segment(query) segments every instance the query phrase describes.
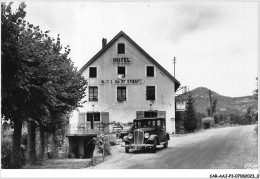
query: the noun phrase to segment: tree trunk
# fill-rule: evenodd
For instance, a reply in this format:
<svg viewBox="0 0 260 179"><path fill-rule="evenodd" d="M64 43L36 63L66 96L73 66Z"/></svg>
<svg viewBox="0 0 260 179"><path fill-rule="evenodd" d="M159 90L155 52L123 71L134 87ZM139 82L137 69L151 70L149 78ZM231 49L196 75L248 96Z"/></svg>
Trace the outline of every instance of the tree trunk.
<svg viewBox="0 0 260 179"><path fill-rule="evenodd" d="M14 121L14 128L12 149L11 160L11 168L13 169L17 169L21 168L21 151L20 147L21 141L22 122L22 120L16 119L18 120Z"/></svg>
<svg viewBox="0 0 260 179"><path fill-rule="evenodd" d="M42 125L40 125L39 128L39 135L40 139L39 150L39 154L38 159L39 161L43 161L44 159L44 130Z"/></svg>
<svg viewBox="0 0 260 179"><path fill-rule="evenodd" d="M53 158L56 158L54 159L58 158L58 154L57 143L57 137L56 130L55 130L51 132L52 144L52 150Z"/></svg>
<svg viewBox="0 0 260 179"><path fill-rule="evenodd" d="M27 164L30 164L31 165L36 163L36 151L35 146L36 148L35 144L36 140L36 126L35 122L31 121L28 121L27 124L28 133L27 136L27 147L26 156Z"/></svg>

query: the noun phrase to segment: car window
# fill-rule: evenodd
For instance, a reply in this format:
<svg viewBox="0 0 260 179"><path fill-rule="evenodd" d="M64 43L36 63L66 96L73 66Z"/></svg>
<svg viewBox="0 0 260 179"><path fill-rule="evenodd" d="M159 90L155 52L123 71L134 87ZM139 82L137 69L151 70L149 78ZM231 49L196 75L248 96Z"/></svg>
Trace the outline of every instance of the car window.
<svg viewBox="0 0 260 179"><path fill-rule="evenodd" d="M165 120L162 120L162 126L165 127Z"/></svg>
<svg viewBox="0 0 260 179"><path fill-rule="evenodd" d="M153 127L155 127L155 121L153 120L154 121L150 120L152 121L148 121L148 126Z"/></svg>
<svg viewBox="0 0 260 179"><path fill-rule="evenodd" d="M140 121L135 121L134 124L134 128L149 127L155 127L156 125L156 120L144 120Z"/></svg>
<svg viewBox="0 0 260 179"><path fill-rule="evenodd" d="M157 120L157 126L161 126L161 120Z"/></svg>
<svg viewBox="0 0 260 179"><path fill-rule="evenodd" d="M142 126L140 121L139 123L138 121L138 127L140 128Z"/></svg>

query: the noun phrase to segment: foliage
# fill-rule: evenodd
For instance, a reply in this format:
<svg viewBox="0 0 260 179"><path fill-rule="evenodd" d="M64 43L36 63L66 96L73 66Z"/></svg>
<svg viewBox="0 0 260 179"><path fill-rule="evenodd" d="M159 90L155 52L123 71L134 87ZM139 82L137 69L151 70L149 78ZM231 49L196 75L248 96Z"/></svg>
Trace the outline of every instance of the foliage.
<svg viewBox="0 0 260 179"><path fill-rule="evenodd" d="M250 124L255 123L258 116L258 113L254 113L254 110L253 112L251 107L248 107L246 112L242 118L243 122L243 124Z"/></svg>
<svg viewBox="0 0 260 179"><path fill-rule="evenodd" d="M247 110L247 112L243 115L231 113L232 114L221 114L221 113L214 115L214 118L215 122L217 120L219 125L227 125L231 124L246 125L251 124L256 122L258 114L253 112L251 107L250 106Z"/></svg>
<svg viewBox="0 0 260 179"><path fill-rule="evenodd" d="M2 115L3 119L8 120L14 120L20 117L24 116L24 112L26 107L26 102L28 98L28 89L25 84L28 80L28 76L29 76L26 72L27 67L26 65L27 61L21 58L22 54L23 47L19 37L21 36L21 29L23 25L22 19L25 17L26 12L24 10L25 6L24 2L20 5L16 13L12 13L11 8L12 2L7 5L5 3L1 3L1 66L1 73L2 77L1 81L2 85L1 91L2 97L2 103L1 107Z"/></svg>
<svg viewBox="0 0 260 179"><path fill-rule="evenodd" d="M202 119L202 124L203 124L205 129L212 127L214 124L214 118L210 117L207 117Z"/></svg>
<svg viewBox="0 0 260 179"><path fill-rule="evenodd" d="M111 146L117 145L117 141L115 136L113 135L108 135L106 136L105 137L105 138L109 143Z"/></svg>
<svg viewBox="0 0 260 179"><path fill-rule="evenodd" d="M258 99L258 77L256 77L257 83L257 87L254 91L254 96L257 101Z"/></svg>
<svg viewBox="0 0 260 179"><path fill-rule="evenodd" d="M190 93L189 93L188 97L187 104L184 117L184 127L186 131L191 132L195 130L197 126L197 122L196 113L194 107L194 101Z"/></svg>
<svg viewBox="0 0 260 179"><path fill-rule="evenodd" d="M19 10L16 14L12 14L10 9L11 3L7 7L2 3L2 37L2 46L3 44L2 53L2 79L3 87L2 92L4 99L2 104L3 114L6 119L12 118L10 112L6 110L8 109L12 112L14 111L8 108L8 103L5 101L12 99L13 106L16 106L17 111L23 111L28 116L36 120L43 118L42 122L48 126L55 125L50 123L49 117L52 117L51 123L59 122L60 118L65 114L80 106L80 100L85 96L86 82L83 77L79 74L68 56L70 52L69 46L65 47L65 51L64 53L59 36L59 34L56 40L52 38L48 35L49 31L43 33L38 26L35 26L23 20L26 14L24 10L26 4L22 3L19 8ZM9 29L16 29L16 31L9 31ZM9 36L15 38L10 40ZM14 93L18 91L18 95ZM9 24L13 25L11 28Z"/></svg>
<svg viewBox="0 0 260 179"><path fill-rule="evenodd" d="M107 138L103 135L99 135L98 137L94 139L95 141L95 142L97 153L101 153L102 155L104 152L105 157L107 155L111 155L111 151L110 148L111 146Z"/></svg>
<svg viewBox="0 0 260 179"><path fill-rule="evenodd" d="M199 113L197 113L196 111L196 117L198 121L197 124L197 129L201 129L202 127L202 119L206 117L206 115L202 113L197 112Z"/></svg>
<svg viewBox="0 0 260 179"><path fill-rule="evenodd" d="M1 29L2 37L1 41L2 47L1 51L2 69L2 86L1 90L2 94L2 103L1 107L3 119L14 121L14 142L13 153L16 158L14 164L17 163L19 152L19 143L21 135L21 121L30 118L37 121L39 124L44 126L46 130L55 130L61 127L63 123L64 116L77 107L81 106L81 101L84 97L87 83L83 77L79 74L68 56L70 52L69 46L65 47L63 52L59 35L55 40L48 35L49 31L42 32L39 27L29 23L24 20L26 13L24 10L26 6L25 3L21 3L17 11L12 13L11 7L12 3L7 4L1 2Z"/></svg>
<svg viewBox="0 0 260 179"><path fill-rule="evenodd" d="M12 129L8 127L4 127L2 124L1 135L1 161L2 165L0 166L5 169L10 168L11 148L12 150L12 139L13 129Z"/></svg>

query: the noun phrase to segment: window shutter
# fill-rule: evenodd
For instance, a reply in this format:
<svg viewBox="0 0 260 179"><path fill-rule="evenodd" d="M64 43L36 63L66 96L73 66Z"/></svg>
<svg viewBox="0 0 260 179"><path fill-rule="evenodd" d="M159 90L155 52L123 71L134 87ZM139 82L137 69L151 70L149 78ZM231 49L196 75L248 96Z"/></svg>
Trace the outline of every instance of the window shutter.
<svg viewBox="0 0 260 179"><path fill-rule="evenodd" d="M136 111L136 117L137 119L145 117L144 116L144 111Z"/></svg>
<svg viewBox="0 0 260 179"><path fill-rule="evenodd" d="M161 117L166 118L166 111L158 111L158 117Z"/></svg>
<svg viewBox="0 0 260 179"><path fill-rule="evenodd" d="M85 125L85 115L86 117L85 113L79 113L78 118L78 126L82 126Z"/></svg>

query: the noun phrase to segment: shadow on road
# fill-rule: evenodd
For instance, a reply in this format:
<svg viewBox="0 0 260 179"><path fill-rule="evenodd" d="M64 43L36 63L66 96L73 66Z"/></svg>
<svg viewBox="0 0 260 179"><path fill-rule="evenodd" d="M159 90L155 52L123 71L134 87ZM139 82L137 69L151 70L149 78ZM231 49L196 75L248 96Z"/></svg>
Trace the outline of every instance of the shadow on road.
<svg viewBox="0 0 260 179"><path fill-rule="evenodd" d="M160 147L162 146L157 146L157 150L156 153L153 153L152 150L153 149L131 149L129 150L129 154L156 154L158 152L164 151L169 149L168 148Z"/></svg>

